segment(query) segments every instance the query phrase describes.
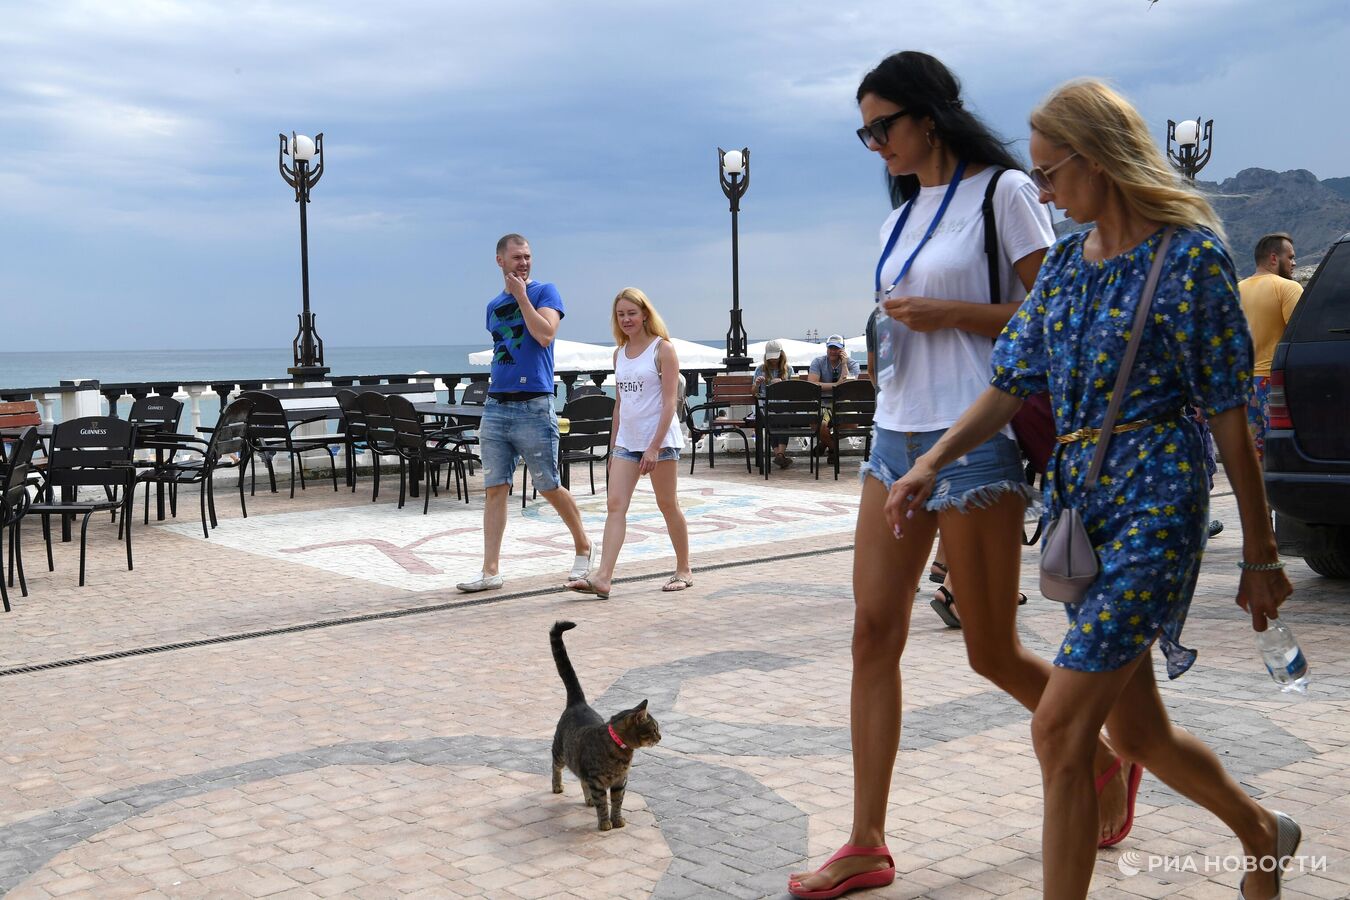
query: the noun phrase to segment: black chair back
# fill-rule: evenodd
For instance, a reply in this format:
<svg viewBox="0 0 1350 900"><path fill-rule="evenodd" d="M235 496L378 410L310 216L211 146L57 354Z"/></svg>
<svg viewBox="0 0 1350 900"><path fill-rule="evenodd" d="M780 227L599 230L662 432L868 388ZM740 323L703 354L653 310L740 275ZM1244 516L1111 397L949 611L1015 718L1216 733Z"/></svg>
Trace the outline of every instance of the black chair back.
<svg viewBox="0 0 1350 900"><path fill-rule="evenodd" d="M337 403L342 412L344 421L343 432L347 435L350 442L363 442L366 437L366 423L357 403L358 393L349 389L342 389L336 392Z"/></svg>
<svg viewBox="0 0 1350 900"><path fill-rule="evenodd" d="M484 405L487 398L489 386L489 382L485 381L472 381L464 389L460 402L465 405Z"/></svg>
<svg viewBox="0 0 1350 900"><path fill-rule="evenodd" d="M136 427L125 420L96 416L78 418L56 424L51 438L49 461L46 474L48 484L55 487L99 486L116 487L128 485L135 475L131 463Z"/></svg>
<svg viewBox="0 0 1350 900"><path fill-rule="evenodd" d="M390 397L373 391L366 391L357 396L355 404L364 421L366 430L365 437L367 444L373 452L381 454L391 454L397 452L397 437L389 405Z"/></svg>
<svg viewBox="0 0 1350 900"><path fill-rule="evenodd" d="M565 456L570 453L591 452L598 448L608 448L613 424L614 398L600 394L576 397L565 405L561 415L569 420L569 429L567 434L560 435L560 452Z"/></svg>
<svg viewBox="0 0 1350 900"><path fill-rule="evenodd" d="M10 521L27 499L26 487L29 475L33 471L32 460L39 442L36 428L30 427L23 431L10 452L0 483L0 522Z"/></svg>
<svg viewBox="0 0 1350 900"><path fill-rule="evenodd" d="M870 380L849 380L835 386L833 390L832 413L832 427L840 432L853 431L863 431L872 427L876 408L875 387Z"/></svg>
<svg viewBox="0 0 1350 900"><path fill-rule="evenodd" d="M157 395L139 398L135 401L126 421L142 429L146 426L153 426L160 430L172 433L177 431L183 411L183 403L172 397Z"/></svg>
<svg viewBox="0 0 1350 900"><path fill-rule="evenodd" d="M385 399L391 426L394 433L394 444L399 454L409 459L421 457L426 447L420 416L413 405L407 398L400 395L387 395Z"/></svg>
<svg viewBox="0 0 1350 900"><path fill-rule="evenodd" d="M570 402L576 399L587 396L600 396L604 395L603 389L597 385L592 384L577 386L570 390L566 401Z"/></svg>
<svg viewBox="0 0 1350 900"><path fill-rule="evenodd" d="M208 444L207 457L213 464L223 456L237 453L242 455L248 452L247 440L250 417L255 404L251 398L241 397L222 410L215 429Z"/></svg>
<svg viewBox="0 0 1350 900"><path fill-rule="evenodd" d="M248 399L253 405L248 417L247 438L253 449L259 451L274 449L265 446L265 442L278 442L289 445L290 429L283 404L278 396L262 391L246 391L240 393L238 399Z"/></svg>
<svg viewBox="0 0 1350 900"><path fill-rule="evenodd" d="M790 437L817 438L821 419L821 392L818 384L800 380L788 380L768 385L765 394L763 427L775 441L782 441Z"/></svg>

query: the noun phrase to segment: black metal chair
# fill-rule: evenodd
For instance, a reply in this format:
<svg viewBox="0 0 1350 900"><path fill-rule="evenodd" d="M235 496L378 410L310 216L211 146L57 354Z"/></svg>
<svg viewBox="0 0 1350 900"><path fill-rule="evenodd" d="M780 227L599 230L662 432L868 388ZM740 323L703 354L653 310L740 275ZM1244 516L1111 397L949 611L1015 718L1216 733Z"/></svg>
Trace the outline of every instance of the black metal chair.
<svg viewBox="0 0 1350 900"><path fill-rule="evenodd" d="M428 435L419 415L411 402L401 395L389 395L386 399L395 435L395 445L400 461L400 485L399 508L404 507L408 469L411 468L415 486L418 480L424 481L424 515L428 513L430 497L438 481L437 476L442 465L453 470L457 497L461 496L468 502L468 485L464 467L465 455L456 449L428 444Z"/></svg>
<svg viewBox="0 0 1350 900"><path fill-rule="evenodd" d="M366 426L364 418L356 403L358 394L350 389L341 389L336 392L336 400L342 412L342 418L339 426L345 438L344 446L345 450L347 484L351 487L352 492L356 492L356 459L359 452L358 445L363 449L366 444Z"/></svg>
<svg viewBox="0 0 1350 900"><path fill-rule="evenodd" d="M170 485L174 502L173 509L176 516L176 499L178 486L186 484L200 484L199 502L204 536L209 540L208 515L210 527L218 527L214 498L214 474L218 469L235 468L239 471L238 486L242 517L247 518L243 472L249 461L250 448L247 438L249 417L255 403L247 398L239 398L222 411L209 440L183 435L160 435L157 439L176 442L174 457L152 470L139 474L138 481ZM195 458L177 459L177 451L194 454ZM148 522L148 504L145 515Z"/></svg>
<svg viewBox="0 0 1350 900"><path fill-rule="evenodd" d="M153 436L161 434L173 434L178 431L183 410L183 403L175 398L161 395L152 395L136 399L126 420L137 428L138 450L154 449L155 459L136 459L135 466L142 469L159 467L172 460L176 448L165 441L153 441ZM176 495L170 492L171 514L176 517ZM149 494L147 490L144 501L148 510ZM159 513L162 518L162 499Z"/></svg>
<svg viewBox="0 0 1350 900"><path fill-rule="evenodd" d="M263 391L244 391L238 397L254 402L248 424L247 438L251 452L253 481L251 491L256 490L256 461L261 456L267 468L272 492L276 492L275 474L271 458L276 453L287 453L290 463L290 497L294 498L296 474L299 469L301 489L306 489L302 458L303 453L322 451L327 455L334 492L338 490L335 464L330 447L346 444L345 434L328 434L312 436L295 436L295 430L305 425L327 419L323 415L308 417L291 425L279 397Z"/></svg>
<svg viewBox="0 0 1350 900"><path fill-rule="evenodd" d="M88 522L94 512L108 510L115 516L121 510L120 530L126 546L128 571L133 569L131 534L132 526L131 504L135 483L135 470L132 459L135 442L135 427L127 421L99 416L79 418L60 423L55 427L51 440L45 487L49 497L55 488L72 497L33 503L28 512L42 516L49 571L54 571L51 540L50 516L82 514L79 585L84 586ZM99 501L79 501L77 491L84 486L104 488L110 496Z"/></svg>
<svg viewBox="0 0 1350 900"><path fill-rule="evenodd" d="M569 420L569 431L559 437L559 461L562 486L570 488L570 464L585 462L589 468L591 493L595 495L594 466L595 462L607 462L613 425L615 399L602 393L577 395L565 405L561 416Z"/></svg>
<svg viewBox="0 0 1350 900"><path fill-rule="evenodd" d="M381 456L398 456L398 447L397 436L388 403L389 397L374 391L368 391L360 393L355 401L356 407L364 421L366 444L372 455L374 471L372 498L372 502L377 501L381 480Z"/></svg>
<svg viewBox="0 0 1350 900"><path fill-rule="evenodd" d="M601 396L606 394L601 386L593 384L576 385L568 391L566 402L569 403L579 398L589 396Z"/></svg>
<svg viewBox="0 0 1350 900"><path fill-rule="evenodd" d="M833 457L834 478L838 481L840 469L840 452L843 438L864 437L864 460L870 458L873 425L876 407L875 387L871 381L858 379L846 381L834 387L830 428L832 440L835 450Z"/></svg>
<svg viewBox="0 0 1350 900"><path fill-rule="evenodd" d="M472 381L465 387L460 399L460 403L464 405L485 405L490 384L486 381Z"/></svg>
<svg viewBox="0 0 1350 900"><path fill-rule="evenodd" d="M5 612L12 611L6 585L13 587L16 564L22 597L28 596L21 554L21 522L30 507L29 476L32 471L32 458L38 446L38 435L35 427L29 427L23 431L9 453L3 475L0 479L0 533L7 533L9 550L8 577L0 570L0 598Z"/></svg>
<svg viewBox="0 0 1350 900"><path fill-rule="evenodd" d="M796 437L806 438L808 442L808 457L811 468L818 481L819 471L815 450L819 435L822 407L820 386L815 383L798 380L788 380L768 385L760 414L759 433L762 447ZM767 481L772 466L767 458L763 463L764 476Z"/></svg>

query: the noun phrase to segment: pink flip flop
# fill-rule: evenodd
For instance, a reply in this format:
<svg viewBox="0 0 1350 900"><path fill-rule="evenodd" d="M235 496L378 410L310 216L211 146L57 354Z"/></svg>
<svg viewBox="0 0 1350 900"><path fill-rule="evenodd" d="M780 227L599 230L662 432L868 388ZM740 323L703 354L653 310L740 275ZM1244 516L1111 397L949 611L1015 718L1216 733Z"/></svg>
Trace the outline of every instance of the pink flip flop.
<svg viewBox="0 0 1350 900"><path fill-rule="evenodd" d="M802 890L800 882L789 881L788 889L791 896L808 900L829 900L853 890L886 886L894 882L895 872L894 862L886 845L875 847L863 847L846 844L817 869L816 874L841 858L860 856L886 857L887 867L857 874L843 880L831 888L814 891Z"/></svg>
<svg viewBox="0 0 1350 900"><path fill-rule="evenodd" d="M1099 849L1113 846L1124 840L1130 832L1133 824L1137 794L1145 769L1138 763L1131 763L1127 779L1127 817L1120 830L1115 834L1099 842ZM1122 759L1118 757L1113 765L1097 777L1095 784L1098 795L1121 768Z"/></svg>

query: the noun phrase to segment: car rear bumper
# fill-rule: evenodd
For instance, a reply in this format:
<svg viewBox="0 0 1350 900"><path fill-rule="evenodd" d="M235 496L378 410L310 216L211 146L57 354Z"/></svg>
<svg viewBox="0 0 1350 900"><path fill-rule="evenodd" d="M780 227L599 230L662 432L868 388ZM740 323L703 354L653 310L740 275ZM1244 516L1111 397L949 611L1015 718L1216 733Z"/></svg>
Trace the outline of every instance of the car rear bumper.
<svg viewBox="0 0 1350 900"><path fill-rule="evenodd" d="M1278 512L1299 522L1314 525L1350 525L1350 475L1311 473L1267 472L1264 477L1269 503Z"/></svg>

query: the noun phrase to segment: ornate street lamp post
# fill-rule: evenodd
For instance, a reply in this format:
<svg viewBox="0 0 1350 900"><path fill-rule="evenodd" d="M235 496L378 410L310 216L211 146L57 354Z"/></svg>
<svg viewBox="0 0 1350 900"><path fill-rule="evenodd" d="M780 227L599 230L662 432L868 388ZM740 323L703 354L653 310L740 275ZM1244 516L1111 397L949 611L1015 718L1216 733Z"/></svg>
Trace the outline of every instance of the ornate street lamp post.
<svg viewBox="0 0 1350 900"><path fill-rule="evenodd" d="M324 365L322 340L317 334L315 318L310 309L307 249L307 224L306 209L310 199L310 190L320 180L323 169L323 134L319 132L314 139L293 132L289 140L285 134L280 134L279 168L284 181L295 190L295 198L300 210L300 228L302 279L302 312L299 316L299 330L293 342L294 366L287 370L294 376L301 379L320 379L331 370ZM289 168L284 159L289 155L293 161Z"/></svg>
<svg viewBox="0 0 1350 900"><path fill-rule="evenodd" d="M742 323L739 299L738 244L738 222L739 204L748 187L749 173L749 149L724 151L718 147L719 178L723 192L729 198L732 221L732 306L730 314L730 327L726 336L726 356L723 362L729 371L749 369L752 361L747 354L748 337Z"/></svg>
<svg viewBox="0 0 1350 900"><path fill-rule="evenodd" d="M1167 150L1169 160L1186 178L1194 180L1197 174L1209 161L1212 148L1212 133L1213 119L1203 123L1203 142L1201 135L1201 125L1198 117L1194 120L1187 120L1177 123L1168 119ZM1203 151L1201 147L1202 141L1204 145Z"/></svg>

